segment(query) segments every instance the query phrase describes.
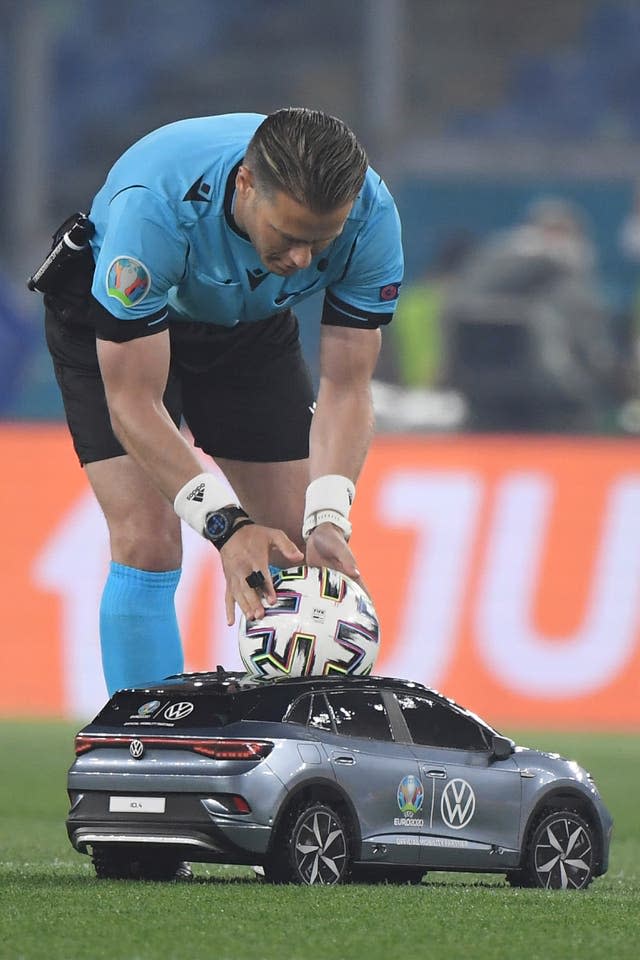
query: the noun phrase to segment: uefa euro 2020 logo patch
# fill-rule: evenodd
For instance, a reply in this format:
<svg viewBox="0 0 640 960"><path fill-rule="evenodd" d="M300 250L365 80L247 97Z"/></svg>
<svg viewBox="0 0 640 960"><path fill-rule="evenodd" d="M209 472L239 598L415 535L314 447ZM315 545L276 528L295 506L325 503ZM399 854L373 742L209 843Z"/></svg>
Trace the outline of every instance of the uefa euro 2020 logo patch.
<svg viewBox="0 0 640 960"><path fill-rule="evenodd" d="M424 790L421 782L415 775L407 775L399 782L397 793L397 800L398 806L402 814L409 817L414 816L419 813L423 805L424 797Z"/></svg>
<svg viewBox="0 0 640 960"><path fill-rule="evenodd" d="M134 307L142 301L149 291L151 283L149 271L142 262L134 258L121 256L113 260L107 271L107 292L110 297L115 297L126 307Z"/></svg>

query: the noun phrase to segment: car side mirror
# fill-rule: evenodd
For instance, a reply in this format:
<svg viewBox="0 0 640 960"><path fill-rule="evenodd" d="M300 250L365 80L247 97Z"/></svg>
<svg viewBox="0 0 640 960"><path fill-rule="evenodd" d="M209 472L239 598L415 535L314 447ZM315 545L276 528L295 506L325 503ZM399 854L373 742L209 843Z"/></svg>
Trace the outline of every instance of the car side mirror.
<svg viewBox="0 0 640 960"><path fill-rule="evenodd" d="M514 748L514 744L512 740L506 737L498 735L492 735L491 752L491 759L500 760L507 759L513 752Z"/></svg>

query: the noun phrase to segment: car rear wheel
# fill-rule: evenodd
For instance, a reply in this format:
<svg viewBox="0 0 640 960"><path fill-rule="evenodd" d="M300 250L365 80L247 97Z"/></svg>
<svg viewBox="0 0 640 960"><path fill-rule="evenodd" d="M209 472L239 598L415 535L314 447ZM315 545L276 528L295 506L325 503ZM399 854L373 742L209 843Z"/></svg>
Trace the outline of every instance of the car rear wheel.
<svg viewBox="0 0 640 960"><path fill-rule="evenodd" d="M313 885L333 885L345 882L349 878L350 862L349 834L346 820L342 813L327 803L309 802L296 809L288 820L287 825L280 837L278 848L265 864L265 877L269 882Z"/></svg>
<svg viewBox="0 0 640 960"><path fill-rule="evenodd" d="M165 881L174 879L179 870L180 862L178 857L166 852L159 852L116 849L107 846L95 845L93 849L92 860L98 879L119 879Z"/></svg>
<svg viewBox="0 0 640 960"><path fill-rule="evenodd" d="M593 828L576 809L559 809L546 813L532 828L523 866L521 870L507 874L507 881L514 886L539 887L549 889L585 889L593 880L596 861L596 839Z"/></svg>

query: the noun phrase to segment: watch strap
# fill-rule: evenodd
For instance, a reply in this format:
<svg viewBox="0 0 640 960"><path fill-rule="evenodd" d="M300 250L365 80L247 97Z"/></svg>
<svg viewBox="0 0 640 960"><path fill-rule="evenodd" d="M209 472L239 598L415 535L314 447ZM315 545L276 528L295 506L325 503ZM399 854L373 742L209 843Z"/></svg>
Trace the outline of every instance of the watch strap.
<svg viewBox="0 0 640 960"><path fill-rule="evenodd" d="M249 518L247 513L240 507L234 505L221 508L208 514L205 520L204 534L205 538L210 540L219 551L240 528L255 523ZM229 526L224 534L215 538L209 534L207 527L208 519L216 514L222 514L228 522Z"/></svg>
<svg viewBox="0 0 640 960"><path fill-rule="evenodd" d="M349 520L344 517L340 512L330 509L322 509L314 512L305 517L303 529L303 538L306 542L315 528L323 523L331 523L339 528L343 533L348 541L352 531L352 526Z"/></svg>

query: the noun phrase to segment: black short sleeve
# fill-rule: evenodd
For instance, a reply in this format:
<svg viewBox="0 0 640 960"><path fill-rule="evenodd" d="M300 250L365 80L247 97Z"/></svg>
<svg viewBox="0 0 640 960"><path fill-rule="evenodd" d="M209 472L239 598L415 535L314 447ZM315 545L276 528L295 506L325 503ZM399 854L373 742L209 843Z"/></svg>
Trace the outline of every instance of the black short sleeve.
<svg viewBox="0 0 640 960"><path fill-rule="evenodd" d="M169 322L169 313L166 307L146 317L123 320L115 317L97 300L92 295L89 312L90 318L94 325L97 339L118 342L125 342L162 332L168 328Z"/></svg>
<svg viewBox="0 0 640 960"><path fill-rule="evenodd" d="M379 312L367 311L349 304L339 298L330 291L326 291L322 316L322 324L355 328L370 329L375 329L390 322L393 316L393 312Z"/></svg>

